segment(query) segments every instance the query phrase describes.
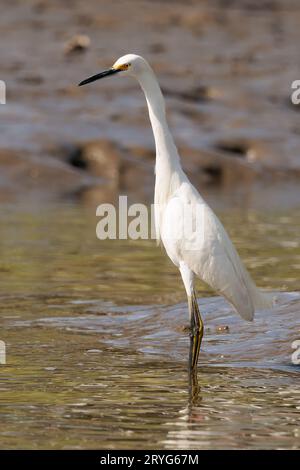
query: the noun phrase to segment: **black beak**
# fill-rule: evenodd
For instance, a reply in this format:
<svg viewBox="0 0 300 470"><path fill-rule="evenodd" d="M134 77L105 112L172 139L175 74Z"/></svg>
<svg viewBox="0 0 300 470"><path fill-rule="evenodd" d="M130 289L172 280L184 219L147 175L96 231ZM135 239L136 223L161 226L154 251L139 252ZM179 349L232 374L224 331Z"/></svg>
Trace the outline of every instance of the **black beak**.
<svg viewBox="0 0 300 470"><path fill-rule="evenodd" d="M78 86L82 86L100 79L110 75L112 75L121 71L121 69L114 69L112 68L107 70L92 76L80 82Z"/></svg>

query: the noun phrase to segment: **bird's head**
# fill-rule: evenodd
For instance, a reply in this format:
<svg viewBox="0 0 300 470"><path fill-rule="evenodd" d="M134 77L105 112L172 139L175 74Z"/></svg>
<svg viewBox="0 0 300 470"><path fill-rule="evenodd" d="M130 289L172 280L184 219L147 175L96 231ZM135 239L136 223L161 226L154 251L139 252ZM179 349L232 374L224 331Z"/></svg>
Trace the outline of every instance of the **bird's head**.
<svg viewBox="0 0 300 470"><path fill-rule="evenodd" d="M121 57L114 63L112 67L104 71L90 77L86 79L79 83L79 87L80 86L90 83L110 75L119 74L123 76L128 75L137 77L145 71L149 66L147 62L140 56L133 54L128 54Z"/></svg>

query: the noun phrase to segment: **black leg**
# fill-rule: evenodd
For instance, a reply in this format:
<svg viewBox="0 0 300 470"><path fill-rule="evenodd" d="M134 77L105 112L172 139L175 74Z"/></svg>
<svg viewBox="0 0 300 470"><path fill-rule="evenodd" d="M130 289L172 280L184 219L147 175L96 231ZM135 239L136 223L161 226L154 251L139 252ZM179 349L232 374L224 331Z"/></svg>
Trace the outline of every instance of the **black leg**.
<svg viewBox="0 0 300 470"><path fill-rule="evenodd" d="M192 296L188 298L191 325L190 342L189 365L191 371L196 371L199 354L201 344L204 330L204 325L200 313L196 297L195 291L194 290Z"/></svg>

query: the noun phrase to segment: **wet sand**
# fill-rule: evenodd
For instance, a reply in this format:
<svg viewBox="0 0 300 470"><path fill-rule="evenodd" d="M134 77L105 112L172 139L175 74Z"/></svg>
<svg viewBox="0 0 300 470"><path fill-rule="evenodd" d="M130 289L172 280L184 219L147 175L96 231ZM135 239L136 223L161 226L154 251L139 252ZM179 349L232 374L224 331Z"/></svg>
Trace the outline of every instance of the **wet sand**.
<svg viewBox="0 0 300 470"><path fill-rule="evenodd" d="M192 180L214 204L235 204L258 208L262 205L299 205L299 109L290 102L291 82L298 78L298 55L300 7L297 1L191 1L182 3L177 1L153 2L144 0L69 2L39 0L13 1L4 0L1 14L0 25L4 40L0 44L1 64L1 79L7 82L7 105L0 108L1 118L0 160L1 164L0 193L2 201L29 200L63 200L78 199L93 205L116 198L119 193L128 194L134 200L152 201L154 146L143 95L137 83L129 79L114 78L80 89L76 85L82 79L111 65L117 57L128 52L139 53L148 59L157 74L167 100L169 122L182 156L184 166ZM86 49L71 51L71 43L78 34L87 35L90 43ZM90 146L91 141L94 149L91 163Z"/></svg>

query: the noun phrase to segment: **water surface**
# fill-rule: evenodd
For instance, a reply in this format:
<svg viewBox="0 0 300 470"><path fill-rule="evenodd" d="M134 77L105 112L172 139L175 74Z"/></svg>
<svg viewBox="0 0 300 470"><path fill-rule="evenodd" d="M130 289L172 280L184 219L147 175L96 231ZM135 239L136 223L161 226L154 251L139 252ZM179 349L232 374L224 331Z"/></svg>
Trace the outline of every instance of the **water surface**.
<svg viewBox="0 0 300 470"><path fill-rule="evenodd" d="M153 241L98 241L95 235L96 217L86 209L70 205L30 208L7 206L2 209L0 277L1 338L7 344L7 365L0 365L1 448L112 449L142 449L298 448L300 440L299 414L300 410L299 366L293 365L291 343L300 337L299 311L300 307L299 281L300 256L299 241L300 211L269 213L227 211L220 215L257 283L266 289L278 291L278 304L273 311L260 312L253 324L240 319L225 302L199 283L198 287L199 301L206 328L199 364L198 383L190 387L186 366L189 343L187 328L188 317L184 291L177 271Z"/></svg>

